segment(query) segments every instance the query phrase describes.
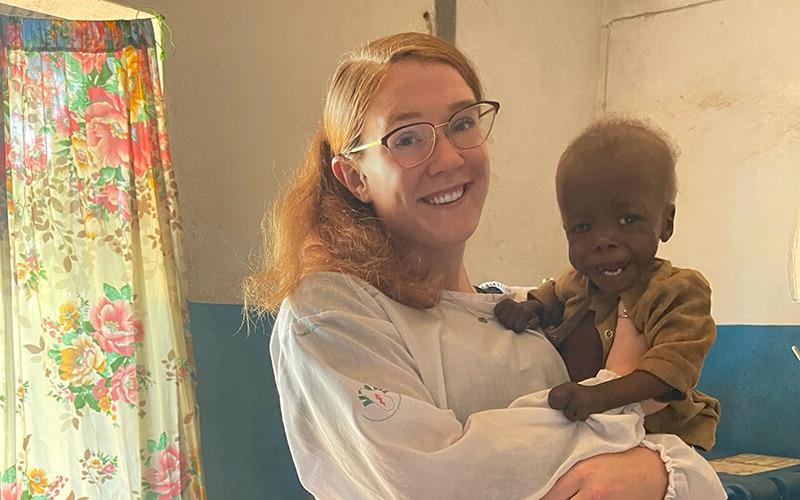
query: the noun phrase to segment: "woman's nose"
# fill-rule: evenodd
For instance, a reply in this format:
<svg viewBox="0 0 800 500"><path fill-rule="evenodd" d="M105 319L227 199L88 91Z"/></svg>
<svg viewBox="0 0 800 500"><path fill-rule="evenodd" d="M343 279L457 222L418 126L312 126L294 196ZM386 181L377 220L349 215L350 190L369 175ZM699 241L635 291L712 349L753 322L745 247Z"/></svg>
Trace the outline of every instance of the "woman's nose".
<svg viewBox="0 0 800 500"><path fill-rule="evenodd" d="M428 173L434 174L459 167L464 163L463 151L454 144L443 128L436 130L436 138L433 151L427 169Z"/></svg>

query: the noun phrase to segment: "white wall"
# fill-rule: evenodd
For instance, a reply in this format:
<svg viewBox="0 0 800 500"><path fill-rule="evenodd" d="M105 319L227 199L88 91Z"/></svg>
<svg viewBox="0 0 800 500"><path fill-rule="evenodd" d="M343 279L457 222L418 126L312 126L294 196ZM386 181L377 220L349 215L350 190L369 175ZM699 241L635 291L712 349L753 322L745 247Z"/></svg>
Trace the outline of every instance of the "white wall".
<svg viewBox="0 0 800 500"><path fill-rule="evenodd" d="M794 0L724 0L610 23L606 104L609 113L634 114L651 118L675 138L682 151L678 166L679 193L675 235L661 253L681 265L700 269L712 283L714 313L718 322L737 324L800 324L800 304L791 301L788 274L790 235L800 196L800 57L796 54L800 43L800 5Z"/></svg>
<svg viewBox="0 0 800 500"><path fill-rule="evenodd" d="M574 134L594 117L597 87L600 71L600 20L603 3L580 0L562 0L555 2L520 0L489 0L482 2L458 2L456 37L457 45L473 58L484 82L487 97L501 101L501 107L491 139L492 159L492 185L479 229L469 244L467 259L471 279L475 282L492 279L519 284L536 284L544 277L554 276L568 265L565 240L556 203L554 184L555 167L562 150Z"/></svg>

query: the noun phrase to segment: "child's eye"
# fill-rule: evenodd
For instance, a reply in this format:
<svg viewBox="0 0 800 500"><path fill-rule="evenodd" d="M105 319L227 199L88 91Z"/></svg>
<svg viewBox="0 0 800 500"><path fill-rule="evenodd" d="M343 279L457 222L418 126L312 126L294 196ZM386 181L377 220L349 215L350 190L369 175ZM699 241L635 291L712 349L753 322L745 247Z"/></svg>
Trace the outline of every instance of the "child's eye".
<svg viewBox="0 0 800 500"><path fill-rule="evenodd" d="M621 217L618 222L622 225L628 225L633 223L640 219L637 215L626 215L622 217Z"/></svg>
<svg viewBox="0 0 800 500"><path fill-rule="evenodd" d="M571 232L574 233L585 233L591 230L591 224L585 223L580 223L573 226L572 225Z"/></svg>

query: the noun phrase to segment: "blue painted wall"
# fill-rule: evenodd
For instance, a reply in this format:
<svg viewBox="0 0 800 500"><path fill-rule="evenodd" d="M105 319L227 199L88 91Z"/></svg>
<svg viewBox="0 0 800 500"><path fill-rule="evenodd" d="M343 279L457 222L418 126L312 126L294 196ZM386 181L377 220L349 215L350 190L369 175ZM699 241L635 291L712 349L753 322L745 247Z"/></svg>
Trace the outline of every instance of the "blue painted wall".
<svg viewBox="0 0 800 500"><path fill-rule="evenodd" d="M296 477L281 424L276 392L268 352L268 324L257 325L248 337L245 330L238 332L241 322L241 307L235 305L189 304L197 369L202 444L208 495L211 500L231 498L242 499L278 498L291 500L308 498ZM791 344L800 345L800 326L725 325L718 328L719 335L706 363L699 388L722 401L722 414L716 446L710 456L721 456L744 452L800 457L800 365L789 349Z"/></svg>
<svg viewBox="0 0 800 500"><path fill-rule="evenodd" d="M294 471L280 418L277 395L268 353L268 333L270 325L262 323L254 326L249 336L244 328L240 332L242 306L192 303L189 308L197 370L197 398L200 409L201 441L208 498L212 500L235 499L308 499L309 495L301 487Z"/></svg>
<svg viewBox="0 0 800 500"><path fill-rule="evenodd" d="M790 349L791 344L800 346L800 326L720 325L717 340L709 354L698 388L721 400L721 418L717 433L717 444L712 451L711 456L723 456L743 452L800 457L800 364Z"/></svg>

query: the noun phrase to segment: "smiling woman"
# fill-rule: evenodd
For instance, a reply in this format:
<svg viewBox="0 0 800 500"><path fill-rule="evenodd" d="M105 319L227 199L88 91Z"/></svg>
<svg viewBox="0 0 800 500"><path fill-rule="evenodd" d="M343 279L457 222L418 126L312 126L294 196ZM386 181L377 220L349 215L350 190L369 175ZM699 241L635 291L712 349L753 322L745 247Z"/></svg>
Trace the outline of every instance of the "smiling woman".
<svg viewBox="0 0 800 500"><path fill-rule="evenodd" d="M673 435L645 436L639 408L625 407L591 417L590 425L575 424L547 406L546 389L566 381L569 374L555 349L540 332L512 336L491 316L494 306L514 293L476 293L464 265L464 250L480 219L489 186L490 168L487 139L498 104L484 100L475 71L460 51L433 36L406 32L377 40L347 57L333 77L325 107L323 123L292 183L274 205L266 240L267 260L245 285L250 304L278 312L269 346L288 443L302 484L317 498L540 498L551 500L603 493L605 498L688 498L688 492L702 498L724 498L718 479L703 459ZM590 384L616 376L607 371Z"/></svg>

